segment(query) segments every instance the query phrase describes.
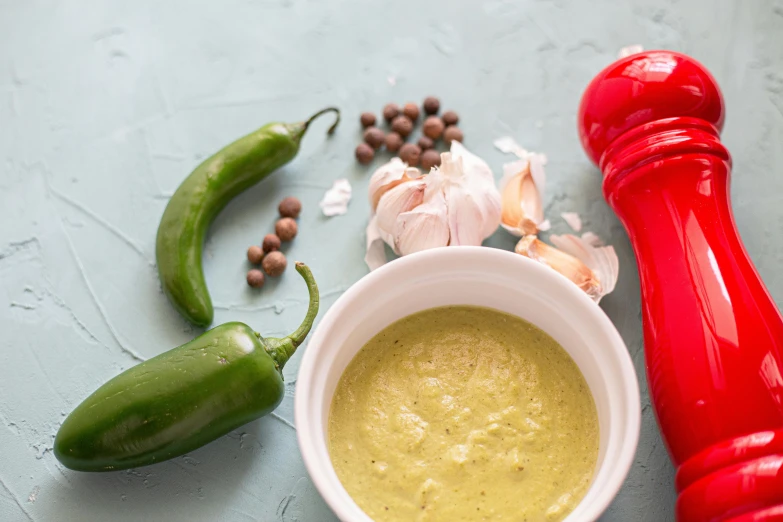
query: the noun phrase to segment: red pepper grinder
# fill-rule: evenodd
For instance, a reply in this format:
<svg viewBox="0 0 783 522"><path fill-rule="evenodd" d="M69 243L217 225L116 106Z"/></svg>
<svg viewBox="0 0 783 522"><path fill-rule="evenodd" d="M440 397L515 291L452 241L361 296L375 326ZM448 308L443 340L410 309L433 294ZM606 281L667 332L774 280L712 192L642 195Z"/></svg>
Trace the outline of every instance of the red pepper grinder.
<svg viewBox="0 0 783 522"><path fill-rule="evenodd" d="M668 51L651 51L624 57L603 70L587 87L580 105L578 122L581 141L588 156L603 172L603 195L626 229L636 255L641 284L647 376L655 413L671 458L676 467L677 519L682 522L732 522L783 521L783 319L752 263L738 235L729 202L730 155L718 137L724 121L724 101L715 80L703 66L688 56Z"/></svg>

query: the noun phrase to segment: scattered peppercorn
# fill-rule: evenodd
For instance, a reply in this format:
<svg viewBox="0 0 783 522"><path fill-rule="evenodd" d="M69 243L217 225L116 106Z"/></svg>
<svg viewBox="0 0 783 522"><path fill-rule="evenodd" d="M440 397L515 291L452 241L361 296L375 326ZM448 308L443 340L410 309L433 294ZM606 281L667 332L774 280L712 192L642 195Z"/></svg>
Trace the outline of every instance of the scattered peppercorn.
<svg viewBox="0 0 783 522"><path fill-rule="evenodd" d="M401 147L399 155L402 160L411 166L417 166L419 163L421 153L421 149L418 145L410 143L406 143Z"/></svg>
<svg viewBox="0 0 783 522"><path fill-rule="evenodd" d="M268 253L274 251L279 250L281 245L281 241L279 237L274 234L267 234L264 238L262 244L262 249L264 253Z"/></svg>
<svg viewBox="0 0 783 522"><path fill-rule="evenodd" d="M248 285L254 288L260 288L264 285L265 281L265 277L262 271L257 269L252 269L248 271L246 278Z"/></svg>
<svg viewBox="0 0 783 522"><path fill-rule="evenodd" d="M256 245L252 245L254 246L249 247L247 251L247 258L250 263L255 264L259 264L263 260L264 252L261 247Z"/></svg>
<svg viewBox="0 0 783 522"><path fill-rule="evenodd" d="M376 127L370 127L365 130L364 135L364 141L374 149L378 149L384 143L385 137L383 131Z"/></svg>
<svg viewBox="0 0 783 522"><path fill-rule="evenodd" d="M387 136L386 134L385 143L386 149L391 152L397 152L403 144L403 139L398 133L394 132L390 132Z"/></svg>
<svg viewBox="0 0 783 522"><path fill-rule="evenodd" d="M285 270L287 265L287 261L285 257L280 251L270 252L263 260L262 266L267 275L271 277L276 277L282 274Z"/></svg>
<svg viewBox="0 0 783 522"><path fill-rule="evenodd" d="M368 164L373 160L375 152L371 146L365 143L360 143L355 150L355 154L356 158L360 164L364 165Z"/></svg>
<svg viewBox="0 0 783 522"><path fill-rule="evenodd" d="M297 223L293 218L285 217L277 221L275 225L275 230L277 237L279 237L281 241L291 241L297 235L298 229Z"/></svg>
<svg viewBox="0 0 783 522"><path fill-rule="evenodd" d="M436 140L440 138L444 130L445 126L444 122L439 117L435 116L428 116L424 122L422 129L423 134L432 140Z"/></svg>
<svg viewBox="0 0 783 522"><path fill-rule="evenodd" d="M440 166L441 160L440 153L436 150L430 149L423 152L420 159L422 169L428 170L435 166Z"/></svg>
<svg viewBox="0 0 783 522"><path fill-rule="evenodd" d="M420 106L411 102L405 103L402 107L395 103L389 103L384 106L382 112L383 119L390 125L392 131L387 134L376 126L379 120L373 112L361 112L360 120L364 130L363 137L364 141L355 148L355 156L360 164L366 165L372 162L377 150L384 146L390 153L395 153L412 167L420 165L426 169L441 165L440 152L435 151L436 142L442 138L447 146L456 140L462 142L464 138L463 131L456 126L459 122L459 115L453 110L444 111L441 116L437 116L441 108L440 99L434 96L427 96ZM422 135L415 144L406 144L405 142L419 122L423 114ZM288 216L281 211L281 216L296 218L298 214ZM427 150L433 153L426 154Z"/></svg>
<svg viewBox="0 0 783 522"><path fill-rule="evenodd" d="M437 114L440 108L440 103L437 97L430 96L424 99L423 106L424 112L428 115L432 115Z"/></svg>
<svg viewBox="0 0 783 522"><path fill-rule="evenodd" d="M285 197L280 203L278 208L280 216L283 217L297 218L301 212L302 206L301 202L297 198L293 197Z"/></svg>
<svg viewBox="0 0 783 522"><path fill-rule="evenodd" d="M426 136L421 136L418 141L417 143L422 150L425 151L434 147L434 143L433 140Z"/></svg>
<svg viewBox="0 0 783 522"><path fill-rule="evenodd" d="M446 126L453 125L457 125L459 118L456 112L450 110L443 113L442 118L443 122Z"/></svg>
<svg viewBox="0 0 783 522"><path fill-rule="evenodd" d="M413 128L413 122L407 117L403 115L394 118L391 125L393 131L397 132L401 137L405 138L412 132Z"/></svg>
<svg viewBox="0 0 783 522"><path fill-rule="evenodd" d="M367 128L375 125L377 120L375 114L370 112L365 112L361 114L360 119L362 127Z"/></svg>
<svg viewBox="0 0 783 522"><path fill-rule="evenodd" d="M454 125L449 125L445 130L443 134L445 143L448 145L450 145L452 141L462 142L464 138L463 133L459 128Z"/></svg>
<svg viewBox="0 0 783 522"><path fill-rule="evenodd" d="M409 102L404 105L403 110L403 114L408 117L411 121L415 122L419 118L420 112L419 107L415 103Z"/></svg>
<svg viewBox="0 0 783 522"><path fill-rule="evenodd" d="M383 112L383 116L385 120L389 123L400 114L400 109L398 105L393 103L389 103L384 107Z"/></svg>

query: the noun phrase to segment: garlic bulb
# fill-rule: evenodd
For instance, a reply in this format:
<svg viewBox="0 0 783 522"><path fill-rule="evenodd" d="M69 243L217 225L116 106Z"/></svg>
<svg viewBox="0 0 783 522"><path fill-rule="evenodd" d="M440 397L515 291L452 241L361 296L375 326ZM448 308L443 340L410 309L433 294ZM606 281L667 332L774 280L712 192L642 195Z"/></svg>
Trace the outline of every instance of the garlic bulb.
<svg viewBox="0 0 783 522"><path fill-rule="evenodd" d="M425 176L396 157L375 171L370 181L369 196L375 214L367 227L367 252L365 260L371 269L377 268L385 258L382 241L388 244L397 255L405 255L435 247L461 245L478 245L496 230L500 222L501 206L500 195L495 186L492 171L484 161L468 151L461 143L454 141L449 152L441 154L441 166L434 168Z"/></svg>

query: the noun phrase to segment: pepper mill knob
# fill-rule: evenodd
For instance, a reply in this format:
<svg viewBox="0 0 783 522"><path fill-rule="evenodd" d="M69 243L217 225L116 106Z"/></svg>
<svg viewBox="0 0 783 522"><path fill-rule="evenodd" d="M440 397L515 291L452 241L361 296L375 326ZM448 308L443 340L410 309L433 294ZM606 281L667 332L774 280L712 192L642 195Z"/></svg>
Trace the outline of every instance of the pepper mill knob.
<svg viewBox="0 0 783 522"><path fill-rule="evenodd" d="M582 144L589 158L603 170L603 194L625 227L637 258L641 287L646 367L652 403L666 446L677 469L677 519L686 522L738 522L783 521L783 318L756 271L737 233L729 202L730 155L718 137L724 121L724 103L716 81L705 68L690 57L669 51L653 51L631 55L610 65L589 84L580 104L578 123Z"/></svg>
<svg viewBox="0 0 783 522"><path fill-rule="evenodd" d="M629 130L655 121L673 117L691 117L700 119L713 125L718 131L722 130L725 115L723 98L716 81L703 66L688 56L668 51L652 51L633 55L617 61L605 69L595 77L584 92L579 109L578 123L581 142L590 159L597 165L607 147L618 137Z"/></svg>

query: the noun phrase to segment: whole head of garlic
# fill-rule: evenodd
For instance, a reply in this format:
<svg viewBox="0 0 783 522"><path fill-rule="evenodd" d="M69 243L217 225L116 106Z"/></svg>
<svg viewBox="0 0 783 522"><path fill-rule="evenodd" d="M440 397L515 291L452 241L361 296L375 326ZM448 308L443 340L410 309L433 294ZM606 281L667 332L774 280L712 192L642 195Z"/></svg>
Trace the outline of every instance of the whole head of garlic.
<svg viewBox="0 0 783 522"><path fill-rule="evenodd" d="M425 176L396 157L376 170L370 180L369 196L375 214L371 220L367 232L368 240L366 261L372 270L382 263L383 240L400 256L435 247L462 245L478 245L496 230L500 222L501 206L500 195L495 186L493 174L486 162L468 151L461 143L454 141L449 152L441 154L441 167L435 167Z"/></svg>

